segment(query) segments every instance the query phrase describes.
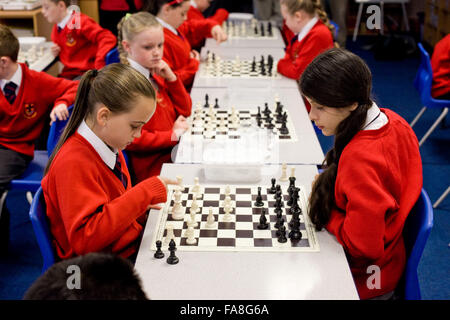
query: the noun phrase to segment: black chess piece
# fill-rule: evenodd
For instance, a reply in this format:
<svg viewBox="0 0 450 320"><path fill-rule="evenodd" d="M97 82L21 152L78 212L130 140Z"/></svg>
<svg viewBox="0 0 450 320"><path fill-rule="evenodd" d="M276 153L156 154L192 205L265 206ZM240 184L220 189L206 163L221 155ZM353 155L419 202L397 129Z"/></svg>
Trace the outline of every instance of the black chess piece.
<svg viewBox="0 0 450 320"><path fill-rule="evenodd" d="M157 240L156 243L156 247L157 249L154 255L155 258L160 259L164 257L164 254L161 249L162 243L160 240Z"/></svg>
<svg viewBox="0 0 450 320"><path fill-rule="evenodd" d="M283 121L279 130L281 134L287 135L288 133L289 135L289 130L286 125L286 123L287 122Z"/></svg>
<svg viewBox="0 0 450 320"><path fill-rule="evenodd" d="M271 187L269 191L269 193L274 194L276 193L276 179L274 178L271 179L271 185L272 183Z"/></svg>
<svg viewBox="0 0 450 320"><path fill-rule="evenodd" d="M205 94L205 101L204 108L209 108L209 98L208 94Z"/></svg>
<svg viewBox="0 0 450 320"><path fill-rule="evenodd" d="M215 103L214 108L219 108L218 102L218 98L215 98Z"/></svg>
<svg viewBox="0 0 450 320"><path fill-rule="evenodd" d="M287 242L286 233L286 229L284 225L281 225L279 231L278 242L282 243L286 243Z"/></svg>
<svg viewBox="0 0 450 320"><path fill-rule="evenodd" d="M176 257L175 253L176 249L176 245L174 240L172 238L171 241L169 243L169 248L170 254L166 261L168 262L166 263L173 265L173 264L177 264L179 261L178 257Z"/></svg>
<svg viewBox="0 0 450 320"><path fill-rule="evenodd" d="M267 222L266 213L264 208L263 207L260 218L259 223L257 226L258 229L266 229L270 226L269 225Z"/></svg>
<svg viewBox="0 0 450 320"><path fill-rule="evenodd" d="M263 111L263 114L267 116L266 117L271 114L271 110L270 110L267 102L265 102L265 107Z"/></svg>
<svg viewBox="0 0 450 320"><path fill-rule="evenodd" d="M261 36L264 37L265 35L265 29L264 24L265 23L261 22L260 27L261 32Z"/></svg>
<svg viewBox="0 0 450 320"><path fill-rule="evenodd" d="M291 240L292 241L297 241L301 240L302 236L302 235L300 231L300 222L299 220L295 220L293 224L293 226L291 232L289 233L289 237Z"/></svg>
<svg viewBox="0 0 450 320"><path fill-rule="evenodd" d="M279 214L277 214L277 219L275 224L274 227L278 229L282 226L284 225L284 218L283 218L281 213ZM279 232L277 231L276 235L279 235Z"/></svg>
<svg viewBox="0 0 450 320"><path fill-rule="evenodd" d="M261 118L261 107L259 106L257 107L258 111L256 115L257 118Z"/></svg>
<svg viewBox="0 0 450 320"><path fill-rule="evenodd" d="M271 38L273 35L272 24L269 20L268 25L268 34Z"/></svg>
<svg viewBox="0 0 450 320"><path fill-rule="evenodd" d="M256 201L254 203L255 206L260 207L264 206L264 204L262 200L261 189L261 187L258 187L258 195L256 197Z"/></svg>

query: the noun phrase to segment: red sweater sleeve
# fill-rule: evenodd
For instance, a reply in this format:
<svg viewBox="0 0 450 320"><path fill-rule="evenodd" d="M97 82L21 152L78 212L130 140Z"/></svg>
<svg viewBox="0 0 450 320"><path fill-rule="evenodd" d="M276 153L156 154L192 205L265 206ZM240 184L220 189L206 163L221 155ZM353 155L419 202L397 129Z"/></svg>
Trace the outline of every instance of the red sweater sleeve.
<svg viewBox="0 0 450 320"><path fill-rule="evenodd" d="M375 260L383 256L384 252L385 218L386 212L398 210L398 205L386 187L387 177L381 176L378 172L386 172L387 165L383 156L374 157L362 151L357 153L343 154L340 161L336 183L335 195L338 200L346 199L345 207L340 211L336 209L332 211L330 220L326 227L328 231L335 235L337 239L351 256L355 258L363 258L371 260Z"/></svg>
<svg viewBox="0 0 450 320"><path fill-rule="evenodd" d="M113 33L108 30L103 28L93 20L91 18L87 17L88 18L81 22L84 23L83 28L83 34L85 38L97 44L97 49L95 61L95 68L100 69L105 66L105 58L107 53L117 45L117 40Z"/></svg>
<svg viewBox="0 0 450 320"><path fill-rule="evenodd" d="M207 37L211 37L211 29L215 26L219 24L217 21L210 19L206 19L200 20L195 19L191 20L186 20L178 29L181 33L185 35L188 39L194 37L201 37L205 38Z"/></svg>
<svg viewBox="0 0 450 320"><path fill-rule="evenodd" d="M69 106L74 103L78 87L79 81L73 81L61 78L56 78L44 72L39 72L39 76L38 83L43 87L48 88L52 88L46 94L46 99L50 98L52 106L56 106L63 103Z"/></svg>
<svg viewBox="0 0 450 320"><path fill-rule="evenodd" d="M178 115L182 115L185 117L189 117L191 113L192 105L192 101L190 96L187 92L180 78L177 78L177 80L172 82L166 82L167 86L167 90L171 100Z"/></svg>
<svg viewBox="0 0 450 320"><path fill-rule="evenodd" d="M229 14L227 10L220 8L215 12L215 14L214 15L209 17L209 18L214 20L221 24L226 20L227 20Z"/></svg>

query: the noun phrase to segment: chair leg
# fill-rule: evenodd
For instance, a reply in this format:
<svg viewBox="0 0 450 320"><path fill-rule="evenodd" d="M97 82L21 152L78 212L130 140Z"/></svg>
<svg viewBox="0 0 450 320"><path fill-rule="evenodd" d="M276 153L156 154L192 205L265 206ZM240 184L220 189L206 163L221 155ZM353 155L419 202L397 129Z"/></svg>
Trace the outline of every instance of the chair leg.
<svg viewBox="0 0 450 320"><path fill-rule="evenodd" d="M358 10L357 19L354 30L353 37L353 42L355 42L357 37L359 27L361 19L363 7L363 3L360 3L359 6Z"/></svg>
<svg viewBox="0 0 450 320"><path fill-rule="evenodd" d="M410 124L411 127L413 127L423 114L426 111L427 107L423 107L413 120Z"/></svg>
<svg viewBox="0 0 450 320"><path fill-rule="evenodd" d="M33 200L33 195L31 191L27 191L26 194L27 201L28 201L30 205L31 205L31 204Z"/></svg>
<svg viewBox="0 0 450 320"><path fill-rule="evenodd" d="M3 206L6 200L6 195L7 197L8 190L5 190L1 196L0 201L0 219L2 215Z"/></svg>
<svg viewBox="0 0 450 320"><path fill-rule="evenodd" d="M439 124L446 115L448 112L448 107L446 108L444 108L443 111L436 121L433 124L427 132L420 141L419 143L419 147L424 143L429 136Z"/></svg>
<svg viewBox="0 0 450 320"><path fill-rule="evenodd" d="M433 208L437 208L439 205L446 197L450 192L450 185L447 189L439 198L433 205Z"/></svg>

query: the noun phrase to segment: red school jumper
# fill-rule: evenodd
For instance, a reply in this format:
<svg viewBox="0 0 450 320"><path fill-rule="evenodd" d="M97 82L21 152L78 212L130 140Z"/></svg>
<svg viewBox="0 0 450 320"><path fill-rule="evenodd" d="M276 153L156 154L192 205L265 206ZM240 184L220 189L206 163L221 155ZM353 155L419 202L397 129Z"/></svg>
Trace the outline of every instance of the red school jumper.
<svg viewBox="0 0 450 320"><path fill-rule="evenodd" d="M433 72L432 95L434 97L438 97L450 93L450 34L446 36L436 44L431 60L432 72Z"/></svg>
<svg viewBox="0 0 450 320"><path fill-rule="evenodd" d="M333 47L334 46L331 32L323 22L319 20L304 38L300 41L295 40L294 42L288 45L284 58L280 59L277 66L278 72L283 75L292 79L299 80L302 73L312 60L318 55L324 51Z"/></svg>
<svg viewBox="0 0 450 320"><path fill-rule="evenodd" d="M211 37L211 29L218 23L212 20L204 19L206 20L186 20L177 30L179 35L174 34L173 32L166 28L164 28L164 38L165 38L163 59L167 62L170 67L182 82L186 88L190 88L193 82L194 78L199 66L199 61L190 57L191 46L188 40L193 34L197 34L198 37Z"/></svg>
<svg viewBox="0 0 450 320"><path fill-rule="evenodd" d="M389 122L378 130L359 131L345 148L340 158L335 186L335 198L336 208L332 212L326 229L335 236L344 248L360 298L366 299L385 294L395 289L404 271L406 260L404 242L402 233L405 220L419 197L422 186L422 167L417 138L408 123L394 112L387 109L380 109L386 114ZM367 284L368 278L373 276L373 271L367 269L370 265L380 267L380 289L370 289ZM374 283L369 278L369 284Z"/></svg>
<svg viewBox="0 0 450 320"><path fill-rule="evenodd" d="M174 123L179 115L190 116L192 104L190 97L183 85L179 77L174 82L169 82L158 76L154 75L153 77L158 86L157 97L157 106L154 114L150 120L142 128L141 136L133 141L127 148L129 152L132 166L138 182L142 181L149 177L159 175L162 167L163 163L171 163L171 150L179 142L171 137L175 134L172 129Z"/></svg>
<svg viewBox="0 0 450 320"><path fill-rule="evenodd" d="M187 21L194 20L200 20L200 21L208 19L214 20L216 22L221 26L225 20L227 20L229 13L224 9L220 8L216 11L214 15L207 18L204 17L202 12L197 8L191 5L189 10L187 14ZM202 42L206 37L201 36L199 33L190 33L192 34L186 35L191 46L195 48L201 46Z"/></svg>
<svg viewBox="0 0 450 320"><path fill-rule="evenodd" d="M123 155L119 151L119 158L122 170L128 181L126 189L110 168L104 162L97 152L88 141L76 132L66 141L54 159L48 173L42 180L42 185L53 240L58 256L63 259L92 252L110 252L126 258L136 252L143 227L141 223L148 205L165 202L167 195L165 186L158 178L154 177L132 187L128 170Z"/></svg>
<svg viewBox="0 0 450 320"><path fill-rule="evenodd" d="M54 77L44 72L39 72L29 69L24 63L19 63L19 68L22 68L22 81L13 105L9 104L4 95L2 90L0 90L0 144L5 147L14 151L30 156L34 156L34 142L40 135L46 121L50 121L49 115L51 107L63 103L69 106L74 102L78 85L78 82Z"/></svg>
<svg viewBox="0 0 450 320"><path fill-rule="evenodd" d="M87 15L80 13L80 20L77 24L77 15L74 14L72 18L63 29L58 32L58 26L54 24L51 36L52 41L61 48L59 58L64 67L60 76L71 79L82 74L88 70L93 69L100 69L105 66L105 58L107 53L117 45L117 38L108 30L103 28ZM80 28L69 29L69 26L73 26L78 24Z"/></svg>

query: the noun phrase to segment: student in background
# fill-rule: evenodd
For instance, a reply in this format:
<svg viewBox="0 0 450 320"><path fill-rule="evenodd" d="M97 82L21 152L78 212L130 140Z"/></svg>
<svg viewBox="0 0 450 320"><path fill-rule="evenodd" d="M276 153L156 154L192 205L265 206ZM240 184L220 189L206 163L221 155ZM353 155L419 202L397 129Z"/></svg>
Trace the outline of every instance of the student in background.
<svg viewBox="0 0 450 320"><path fill-rule="evenodd" d="M128 260L115 255L103 253L90 253L85 255L61 261L54 264L29 287L24 296L23 300L148 300L142 288L140 277L136 272L132 263Z"/></svg>
<svg viewBox="0 0 450 320"><path fill-rule="evenodd" d="M149 208L158 208L157 204L167 201L167 184L174 182L162 177L151 177L132 187L129 173L121 150L141 135L142 127L151 119L156 107L156 94L149 81L141 74L129 66L121 64L110 64L99 71L90 70L84 74L80 83L72 115L51 156L46 167L42 184L50 227L58 257L64 259L93 252L106 252L116 254L125 258L132 258L137 252Z"/></svg>
<svg viewBox="0 0 450 320"><path fill-rule="evenodd" d="M187 14L187 21L194 20L205 20L203 13L211 4L212 0L190 0L191 5ZM207 18L216 21L220 26L227 20L229 13L224 9L220 8L211 16ZM199 48L203 46L203 43L206 37L202 37L196 33L191 33L188 38L188 40L192 48ZM184 23L189 23L185 21Z"/></svg>
<svg viewBox="0 0 450 320"><path fill-rule="evenodd" d="M68 108L74 101L77 88L77 82L53 77L43 72L37 72L28 68L26 64L17 62L19 47L19 42L8 27L0 24L0 84L1 88L0 101L0 199L11 181L21 175L26 169L33 158L34 152L34 142L40 136L45 123L49 120L53 121L57 119L64 120L68 118ZM0 247L6 250L9 228L8 223L9 215L5 205L2 211L0 207L0 216L0 234L5 238L0 241Z"/></svg>
<svg viewBox="0 0 450 320"><path fill-rule="evenodd" d="M280 59L277 66L279 73L292 79L299 80L302 73L306 67L317 55L326 50L333 47L333 43L332 30L334 29L330 24L325 12L323 11L319 0L281 0L281 11L288 27L297 36L293 38L287 48L284 58Z"/></svg>
<svg viewBox="0 0 450 320"><path fill-rule="evenodd" d="M433 75L432 90L431 94L434 98L439 99L446 100L450 100L450 34L448 34L435 45L434 51L431 58L431 63Z"/></svg>
<svg viewBox="0 0 450 320"><path fill-rule="evenodd" d="M83 73L90 69L101 69L105 64L105 58L107 53L116 46L116 37L109 31L100 27L95 21L86 15L69 9L70 4L70 0L42 0L42 11L44 16L50 23L54 24L51 36L52 41L55 43L51 50L54 56L58 56L64 67L59 76L70 79L79 79Z"/></svg>
<svg viewBox="0 0 450 320"><path fill-rule="evenodd" d="M323 53L311 62L303 73L300 82L301 92L311 105L310 118L326 136L335 135L334 146L326 155L324 162L325 170L318 176L313 184L309 204L309 215L317 230L325 227L344 247L360 299L395 299L394 292L404 271L406 260L406 256L402 233L405 221L421 192L423 180L421 159L416 135L404 119L389 109L379 108L371 98L372 79L370 70L361 58L343 49L334 48ZM379 284L374 286L370 278L373 274L372 268L379 270Z"/></svg>
<svg viewBox="0 0 450 320"><path fill-rule="evenodd" d="M173 72L167 63L163 60L164 40L163 28L153 15L147 12L140 12L135 14L125 16L118 25L119 52L122 63L130 65L146 77L153 85L156 91L156 99L157 103L156 110L150 121L143 126L141 136L133 141L127 148L137 182L142 181L149 177L159 174L163 163L170 163L172 149L178 142L180 137L188 128L186 117L190 116L192 103L191 99L179 77Z"/></svg>
<svg viewBox="0 0 450 320"><path fill-rule="evenodd" d="M147 11L156 16L158 20L164 28L165 47L164 48L164 59L175 73L182 81L185 86L189 91L192 85L194 78L199 66L200 56L199 52L192 49L187 39L194 33L199 36L206 37L211 36L220 43L226 40L227 36L224 32L219 24L213 20L192 20L187 23L183 24L187 17L187 13L190 7L190 0L149 0L144 7L144 11Z"/></svg>
<svg viewBox="0 0 450 320"><path fill-rule="evenodd" d="M124 16L128 13L134 13L141 10L143 4L143 0L100 0L99 5L99 12L100 24L103 28L107 29L117 36L117 25L122 18Z"/></svg>

